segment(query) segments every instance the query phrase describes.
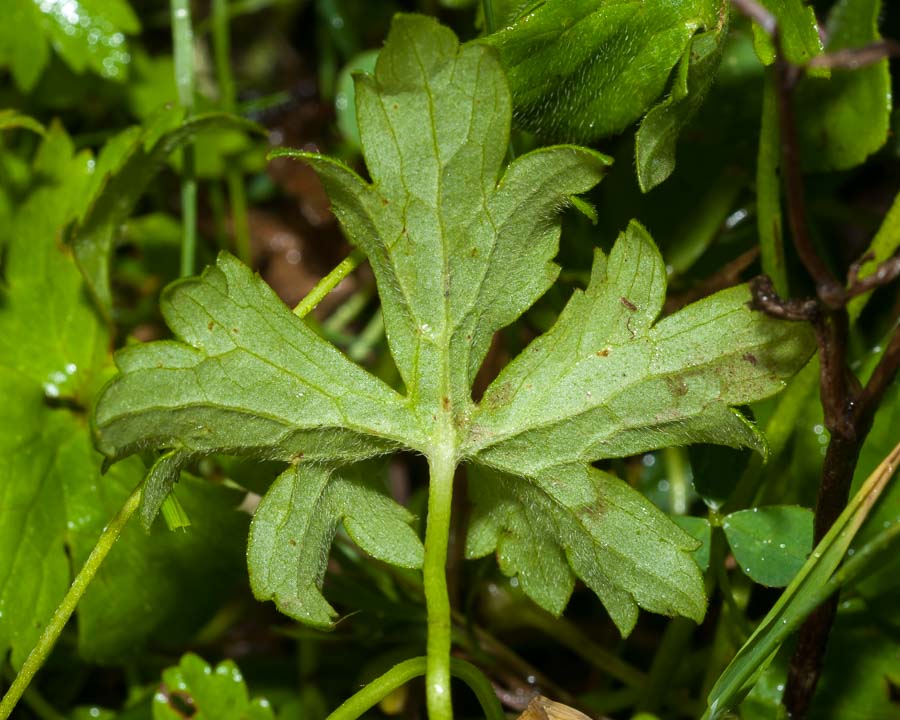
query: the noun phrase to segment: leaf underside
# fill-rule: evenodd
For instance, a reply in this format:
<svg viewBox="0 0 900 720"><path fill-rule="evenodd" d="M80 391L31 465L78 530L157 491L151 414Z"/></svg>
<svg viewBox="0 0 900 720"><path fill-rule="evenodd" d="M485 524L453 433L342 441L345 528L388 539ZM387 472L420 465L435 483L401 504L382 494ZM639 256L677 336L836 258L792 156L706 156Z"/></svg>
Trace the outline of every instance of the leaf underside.
<svg viewBox="0 0 900 720"><path fill-rule="evenodd" d="M378 284L389 347L406 389L401 395L351 362L289 311L263 282L235 259L225 254L201 278L178 282L165 292L162 310L177 339L128 348L117 356L121 374L108 386L97 406L95 424L100 449L113 461L147 447L165 451L145 493L145 520L151 519L185 459L222 451L285 461L290 464L263 499L252 526L248 555L253 590L299 620L325 626L335 614L321 593L328 550L339 525L365 552L404 568L421 565L422 547L410 526L411 516L388 497L369 459L400 448L433 453L438 416L452 416L456 458L472 465L473 523L466 552L473 557L497 551L503 572L519 575L526 592L550 612L562 612L577 576L596 592L623 633L632 629L639 608L701 619L706 604L701 577L690 552L698 545L623 481L591 467L592 462L676 444L708 442L765 449L761 434L732 407L774 394L810 354L811 338L793 327L749 311L746 287L732 288L657 322L665 294L665 267L648 234L637 222L628 227L607 258L598 251L588 290L576 292L554 327L508 365L477 405L471 399L471 385L495 332L514 321L550 287L558 272L559 208L600 181L610 160L592 151L572 146L549 147L521 156L504 169L511 115L510 95L496 53L481 43L460 47L452 33L426 17L399 15L372 75L358 77L356 93L360 133L371 184L335 160L309 153L279 151L313 165L321 177L347 237L368 255Z"/></svg>

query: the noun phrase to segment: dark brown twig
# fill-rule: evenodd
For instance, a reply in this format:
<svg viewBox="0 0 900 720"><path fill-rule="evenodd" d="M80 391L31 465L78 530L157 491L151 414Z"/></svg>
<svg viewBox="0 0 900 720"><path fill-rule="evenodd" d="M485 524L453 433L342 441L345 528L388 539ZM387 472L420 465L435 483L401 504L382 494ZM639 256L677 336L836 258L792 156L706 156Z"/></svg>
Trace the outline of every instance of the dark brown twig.
<svg viewBox="0 0 900 720"><path fill-rule="evenodd" d="M853 70L873 64L881 60L892 57L900 57L900 44L892 40L884 39L859 48L847 48L828 53L824 53L813 58L805 65L807 69L819 68Z"/></svg>
<svg viewBox="0 0 900 720"><path fill-rule="evenodd" d="M850 267L847 286L840 283L815 250L809 230L792 92L804 68L791 63L784 53L776 18L755 0L732 0L733 5L763 28L772 39L775 50L774 63L784 185L789 226L797 254L815 284L815 299L797 300L779 298L769 278L758 278L751 284L753 307L781 319L810 322L815 330L820 360L820 395L826 426L830 433L815 510L814 542L820 541L846 505L859 454L881 400L900 368L900 327L895 332L865 389L847 366L850 321L846 303L852 298L886 284L900 275L900 255L888 260L862 279L858 276L865 257ZM799 632L798 643L790 664L783 702L790 716L798 720L805 716L817 684L839 597L834 595L807 618ZM897 43L887 42L833 54L827 61L811 62L805 67L855 67L896 52Z"/></svg>
<svg viewBox="0 0 900 720"><path fill-rule="evenodd" d="M846 295L848 299L868 292L888 284L900 276L900 253L881 263L871 274L859 279L859 264L855 262L851 269Z"/></svg>

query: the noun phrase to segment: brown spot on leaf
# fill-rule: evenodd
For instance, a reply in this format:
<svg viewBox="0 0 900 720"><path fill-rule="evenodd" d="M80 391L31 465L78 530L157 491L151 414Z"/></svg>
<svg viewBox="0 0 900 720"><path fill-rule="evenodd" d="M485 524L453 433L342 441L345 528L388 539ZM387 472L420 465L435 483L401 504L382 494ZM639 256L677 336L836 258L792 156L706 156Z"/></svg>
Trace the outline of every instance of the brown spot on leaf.
<svg viewBox="0 0 900 720"><path fill-rule="evenodd" d="M444 409L445 410L449 410L451 405L450 400L448 396L443 396L442 399L442 405Z"/></svg>
<svg viewBox="0 0 900 720"><path fill-rule="evenodd" d="M686 395L688 391L688 387L685 381L680 378L670 377L666 377L665 380L672 395L678 397Z"/></svg>
<svg viewBox="0 0 900 720"><path fill-rule="evenodd" d="M289 539L289 541L288 541L291 546L295 546L297 545L297 541L294 539Z"/></svg>
<svg viewBox="0 0 900 720"><path fill-rule="evenodd" d="M212 321L212 320L208 323L208 327L209 331L212 331L214 329L215 325L215 321Z"/></svg>
<svg viewBox="0 0 900 720"><path fill-rule="evenodd" d="M488 395L485 398L485 403L488 408L497 408L508 404L512 393L512 388L511 384L507 382L500 385Z"/></svg>

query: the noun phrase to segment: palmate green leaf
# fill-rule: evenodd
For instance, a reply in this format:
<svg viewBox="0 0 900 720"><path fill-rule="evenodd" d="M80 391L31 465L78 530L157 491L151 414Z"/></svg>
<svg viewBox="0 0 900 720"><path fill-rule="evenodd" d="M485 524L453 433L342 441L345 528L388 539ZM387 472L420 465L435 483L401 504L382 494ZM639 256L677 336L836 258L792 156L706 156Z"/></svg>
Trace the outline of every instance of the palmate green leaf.
<svg viewBox="0 0 900 720"><path fill-rule="evenodd" d="M107 522L141 480L143 465L136 457L118 465L103 479L100 475L102 456L93 450L87 415L94 393L109 373L108 332L86 296L83 279L62 240L62 229L78 212L89 180L90 154L75 154L72 142L56 123L50 127L34 161L34 176L41 179L26 195L16 215L3 269L7 281L0 300L0 531L0 656L11 649L13 664L20 665L78 569L82 566ZM124 532L78 609L79 652L86 658L104 663L140 649L145 641L165 627L173 643L183 639L218 601L240 564L240 541L248 522L232 508L240 501L234 492L193 482L181 492L181 499L195 517L195 531L177 536L163 532L152 538L133 527Z"/></svg>
<svg viewBox="0 0 900 720"><path fill-rule="evenodd" d="M700 619L705 605L702 581L691 553L699 544L623 482L588 466L594 460L698 441L764 448L762 437L731 406L773 394L808 356L812 342L801 330L749 311L747 288L728 290L655 324L665 294L665 268L652 241L638 224L631 225L608 260L598 253L591 287L576 294L552 331L529 347L492 385L480 406L471 401L471 386L494 333L520 316L556 279L560 207L601 180L609 160L589 150L570 146L548 147L520 157L503 170L511 113L510 95L495 51L481 43L460 47L452 33L427 17L397 16L372 77L357 78L358 124L371 183L331 158L287 150L275 154L307 161L319 172L347 236L368 255L376 277L389 346L406 388L402 396L349 361L290 312L257 276L226 254L200 278L177 283L164 294L163 312L177 339L128 348L117 356L121 372L98 401L95 423L100 448L112 460L148 447L164 451L144 491L149 518L188 458L219 452L279 459L291 463L263 500L254 521L248 559L254 591L298 619L325 626L334 617L320 590L329 544L339 523L365 551L390 563L415 567L422 552L403 510L391 502L359 461L401 448L472 464L476 522L468 544L471 556L499 550L504 571L521 575L527 593L553 612L562 612L576 576L582 578L599 594L623 632L632 629L639 607Z"/></svg>
<svg viewBox="0 0 900 720"><path fill-rule="evenodd" d="M262 698L250 700L245 682L237 664L227 659L213 668L197 655L189 653L183 656L178 664L163 671L162 684L153 699L153 720L182 720L188 709L193 720L274 720L274 713L268 701Z"/></svg>
<svg viewBox="0 0 900 720"><path fill-rule="evenodd" d="M728 5L720 0L679 0L647 3L640 0L552 0L534 4L513 22L479 41L498 49L508 74L515 105L515 121L523 128L544 137L573 142L590 142L620 132L639 119L664 91L671 72L688 51L691 39L699 30L722 29ZM674 110L659 111L654 123L671 122ZM692 84L712 74L696 68L692 75ZM691 114L682 97L677 114ZM688 55L683 62L686 68L691 61ZM649 134L661 134L661 128Z"/></svg>
<svg viewBox="0 0 900 720"><path fill-rule="evenodd" d="M251 587L258 598L275 600L281 610L294 617L314 626L329 627L337 614L318 591L323 582L329 548L340 523L358 546L376 558L400 567L419 568L423 562L423 546L410 524L414 518L409 512L386 495L377 469L371 463L337 470L324 465L293 465L275 481L258 508L253 520L248 548Z"/></svg>
<svg viewBox="0 0 900 720"><path fill-rule="evenodd" d="M211 129L236 128L249 132L259 132L256 125L236 116L218 113L201 115L185 120L183 108L168 108L159 112L143 127L132 127L122 132L107 143L97 160L97 166L90 192L91 204L76 231L73 242L75 256L101 308L109 314L112 301L109 276L111 255L117 230L130 213L151 180L163 166L173 152L200 134Z"/></svg>

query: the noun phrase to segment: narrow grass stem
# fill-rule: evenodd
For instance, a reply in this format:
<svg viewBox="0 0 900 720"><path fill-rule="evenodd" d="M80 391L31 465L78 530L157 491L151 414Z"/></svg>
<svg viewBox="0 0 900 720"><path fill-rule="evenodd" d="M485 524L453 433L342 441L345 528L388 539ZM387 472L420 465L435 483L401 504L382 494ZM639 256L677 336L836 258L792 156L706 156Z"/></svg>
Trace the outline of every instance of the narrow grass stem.
<svg viewBox="0 0 900 720"><path fill-rule="evenodd" d="M179 101L188 116L193 112L194 102L194 86L193 35L190 10L190 0L171 0L170 7L173 41L173 50L176 84ZM197 216L197 185L195 177L195 152L192 145L187 145L182 151L182 171L181 192L182 214L182 239L180 273L182 277L194 274L197 242L196 222Z"/></svg>
<svg viewBox="0 0 900 720"><path fill-rule="evenodd" d="M52 616L40 637L37 644L28 656L12 684L0 704L0 720L7 720L36 673L48 658L56 642L90 584L96 575L119 536L140 504L141 492L141 485L138 485L99 537L97 543Z"/></svg>

